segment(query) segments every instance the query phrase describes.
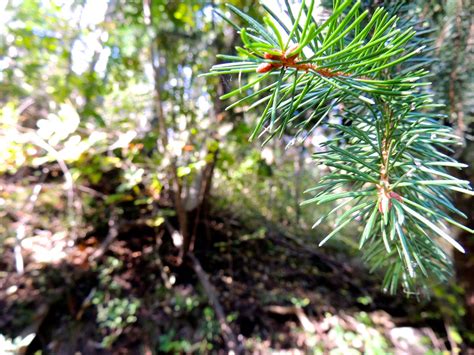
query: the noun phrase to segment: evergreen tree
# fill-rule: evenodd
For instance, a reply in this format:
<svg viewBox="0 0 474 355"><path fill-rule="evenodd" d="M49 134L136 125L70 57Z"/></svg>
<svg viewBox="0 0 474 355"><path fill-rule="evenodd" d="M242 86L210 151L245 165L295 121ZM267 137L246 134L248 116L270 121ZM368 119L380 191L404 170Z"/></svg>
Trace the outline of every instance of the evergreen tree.
<svg viewBox="0 0 474 355"><path fill-rule="evenodd" d="M308 190L309 197L303 204L335 203L335 208L316 222L316 226L337 211L342 211L332 232L319 242L321 246L354 221L363 225L359 246L371 269L383 269L387 272L382 287L393 294L401 283L406 292L420 292L431 282L446 280L452 269L451 260L445 250L445 241L460 252L465 250L449 233L448 224L473 232L455 220L451 215L466 216L452 204L450 195L454 191L474 195L468 182L451 176L447 169L467 167L449 156L452 145L460 144L459 138L442 122L446 116L440 113L442 105L433 102L427 68L434 59L430 56L433 45L425 36L426 30L417 30L417 20L409 16L402 6L380 7L371 12L361 9L361 2L334 0L332 14L323 22L315 20L315 0L303 5L294 13L289 3L285 0L291 27L269 8L265 7L267 14L262 23L231 5L228 9L247 24L243 28L222 15L240 34L244 47L236 47L237 55L218 55L225 63L213 66L209 75L253 73L256 77L236 90L223 95L221 99L244 95L228 107L250 102L250 109L262 106L262 112L250 139L265 136L264 142L287 133L299 141L308 137L315 127L322 125L336 134L323 145L323 151L314 154L314 161L331 169L314 187ZM328 116L335 113L341 118L341 124L329 123ZM406 15L399 18L396 13Z"/></svg>

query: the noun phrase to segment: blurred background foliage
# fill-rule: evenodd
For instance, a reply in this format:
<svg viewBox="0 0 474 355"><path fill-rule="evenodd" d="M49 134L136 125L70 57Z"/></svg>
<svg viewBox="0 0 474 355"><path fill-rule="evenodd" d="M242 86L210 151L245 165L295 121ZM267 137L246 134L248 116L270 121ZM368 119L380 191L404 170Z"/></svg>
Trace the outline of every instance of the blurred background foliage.
<svg viewBox="0 0 474 355"><path fill-rule="evenodd" d="M330 133L318 128L304 144L296 144L287 137L261 148L261 142L247 142L257 115L236 107L228 111L217 97L237 87L240 77L197 77L216 63L216 53L233 53L239 36L214 10L230 17L222 1L104 0L7 0L0 3L0 252L0 348L9 351L68 353L136 353L208 352L229 347L226 339L234 334L242 350L267 353L273 349L307 349L315 353L387 353L417 348L426 353L461 352L473 345L474 301L474 242L460 231L452 230L470 253L455 256L457 274L450 285L434 285L431 301L384 296L378 288L381 275L369 275L358 259L355 237L363 226L357 225L326 249L316 250L315 243L333 227L331 219L310 230L323 211L314 206L300 207L303 191L327 171L311 164L311 155ZM474 180L472 143L474 39L472 18L474 5L467 0L410 1L408 15L417 16L433 29L438 60L433 66L433 88L438 100L446 104L451 123L466 142L454 155L471 166L463 178ZM216 289L210 291L200 278L195 263L183 260L188 252L197 255ZM232 4L255 17L261 16L259 3L248 0L231 0ZM472 198L458 197L458 205L470 217L469 228L474 222ZM223 319L211 297L216 291L225 315ZM266 1L273 9L282 11L283 2ZM374 9L384 1L363 1L366 7ZM329 11L324 0L318 9L323 15Z"/></svg>

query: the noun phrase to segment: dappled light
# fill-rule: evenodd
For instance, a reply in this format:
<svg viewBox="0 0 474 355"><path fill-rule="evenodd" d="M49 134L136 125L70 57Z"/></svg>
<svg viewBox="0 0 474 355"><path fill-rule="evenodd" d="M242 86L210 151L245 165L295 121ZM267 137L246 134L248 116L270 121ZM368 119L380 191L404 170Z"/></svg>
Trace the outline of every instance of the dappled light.
<svg viewBox="0 0 474 355"><path fill-rule="evenodd" d="M135 0L0 0L0 350L0 354L463 354L474 350L474 243L472 109L474 103L472 7L468 1L270 0L195 1Z"/></svg>

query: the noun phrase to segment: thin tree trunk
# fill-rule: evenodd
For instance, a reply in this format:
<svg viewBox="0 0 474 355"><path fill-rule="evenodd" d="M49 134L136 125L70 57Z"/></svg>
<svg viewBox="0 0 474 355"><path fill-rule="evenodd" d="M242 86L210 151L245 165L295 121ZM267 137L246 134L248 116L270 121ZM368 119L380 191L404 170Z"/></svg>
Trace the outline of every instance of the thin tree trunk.
<svg viewBox="0 0 474 355"><path fill-rule="evenodd" d="M457 236L457 240L462 244L465 250L465 254L459 253L454 253L454 260L456 272L456 276L458 283L464 290L464 296L466 308L466 324L469 331L474 331L474 236L467 231L461 230ZM467 215L467 221L461 221L469 228L474 229L474 196L457 193L455 196L455 203L457 207ZM465 148L463 156L460 160L465 163L471 166L461 172L456 172L459 178L469 180L472 186L474 186L474 163L473 158L469 159L469 151L474 149L474 143L468 143Z"/></svg>
<svg viewBox="0 0 474 355"><path fill-rule="evenodd" d="M469 45L472 34L472 19L467 22L465 11L469 12L469 2L466 6L462 0L457 0L454 21L456 31L453 42L453 53L451 71L449 77L449 92L448 92L450 112L450 117L455 124L459 135L464 136L472 127L467 127L464 116L464 105L465 93L463 89L465 83L459 73L469 69L465 68L474 57ZM459 285L463 287L466 309L466 323L468 330L474 331L474 237L468 232L461 230L457 237L458 241L462 244L466 251L466 254L455 253L454 258L457 279ZM474 147L474 143L466 138L465 146L458 159L471 167L460 171L452 172L463 179L469 180L472 187L474 184L474 160L471 152ZM474 229L474 197L458 193L455 196L455 202L459 209L463 211L467 216L467 221L462 221L469 228ZM460 54L465 51L466 58L465 63L461 62Z"/></svg>
<svg viewBox="0 0 474 355"><path fill-rule="evenodd" d="M188 220L182 196L182 184L177 172L176 158L168 151L168 146L169 142L168 138L169 128L167 127L166 116L163 108L161 95L162 85L160 70L160 66L165 64L165 59L160 56L158 51L159 39L157 35L152 42L151 47L151 58L154 74L155 102L154 109L158 122L158 140L161 146L161 153L168 158L170 162L168 172L168 178L169 188L173 196L174 205L179 225L179 230L183 240L183 246L189 238L188 227ZM148 16L144 21L154 27L153 15L151 11L152 1L144 1L144 7L148 10L143 12ZM177 263L181 264L183 260L183 253L181 252Z"/></svg>

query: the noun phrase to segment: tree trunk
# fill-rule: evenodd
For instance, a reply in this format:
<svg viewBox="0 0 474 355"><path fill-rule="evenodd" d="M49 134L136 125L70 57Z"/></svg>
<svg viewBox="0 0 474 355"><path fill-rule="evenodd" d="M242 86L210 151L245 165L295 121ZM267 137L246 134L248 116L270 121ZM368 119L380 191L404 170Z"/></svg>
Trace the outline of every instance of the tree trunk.
<svg viewBox="0 0 474 355"><path fill-rule="evenodd" d="M466 309L466 324L469 331L474 331L474 236L467 231L461 230L456 238L463 246L467 250L465 254L456 252L454 258L457 279L459 284L464 290L464 294ZM455 196L455 205L468 216L468 221L463 221L467 227L474 229L474 196L457 193ZM467 168L458 173L460 179L470 180L471 186L474 186L474 142L468 142L459 161L469 164L469 168Z"/></svg>

